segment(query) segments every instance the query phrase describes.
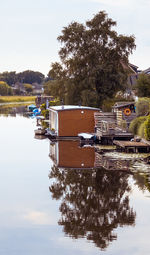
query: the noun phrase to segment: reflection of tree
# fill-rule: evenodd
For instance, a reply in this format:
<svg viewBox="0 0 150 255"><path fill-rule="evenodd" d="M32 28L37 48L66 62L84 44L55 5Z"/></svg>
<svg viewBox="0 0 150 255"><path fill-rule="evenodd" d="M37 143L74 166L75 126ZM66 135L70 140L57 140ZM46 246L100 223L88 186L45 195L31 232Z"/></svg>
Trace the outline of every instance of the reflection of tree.
<svg viewBox="0 0 150 255"><path fill-rule="evenodd" d="M64 226L64 232L74 238L84 237L85 235L88 240L92 240L96 245L102 249L104 249L108 246L110 242L117 238L117 235L112 231L119 226L128 225L133 225L135 221L135 213L129 205L129 200L128 193L130 190L128 183L128 175L123 172L110 172L103 169L89 170L85 169L79 170L80 169L72 170L59 169L54 166L49 176L51 178L55 178L54 183L50 187L50 191L54 199L62 199L60 210L62 217L58 224Z"/></svg>
<svg viewBox="0 0 150 255"><path fill-rule="evenodd" d="M11 105L6 105L0 106L0 114L5 114L3 115L7 116L11 115L12 117L16 117L17 114L23 115L24 117L28 117L28 115L24 114L27 112L27 108L26 105L20 106L19 106L16 104L9 104Z"/></svg>

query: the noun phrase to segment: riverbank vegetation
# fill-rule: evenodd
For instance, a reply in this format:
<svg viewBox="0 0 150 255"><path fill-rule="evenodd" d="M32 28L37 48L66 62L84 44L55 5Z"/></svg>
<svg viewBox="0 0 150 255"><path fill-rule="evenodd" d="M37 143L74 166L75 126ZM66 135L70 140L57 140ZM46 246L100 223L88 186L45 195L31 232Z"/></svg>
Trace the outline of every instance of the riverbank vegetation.
<svg viewBox="0 0 150 255"><path fill-rule="evenodd" d="M12 95L12 90L10 86L5 82L4 81L0 81L0 95L4 96L7 95Z"/></svg>
<svg viewBox="0 0 150 255"><path fill-rule="evenodd" d="M136 107L136 112L138 117L132 121L130 125L129 130L131 132L135 135L137 135L148 140L150 140L150 106L150 98L139 98L135 105Z"/></svg>
<svg viewBox="0 0 150 255"><path fill-rule="evenodd" d="M35 102L35 98L37 97L33 96L0 96L0 103L11 103L15 102L13 103L18 102Z"/></svg>
<svg viewBox="0 0 150 255"><path fill-rule="evenodd" d="M136 86L137 91L137 95L140 97L150 97L150 76L146 74L142 73L138 76L137 82L135 88Z"/></svg>
<svg viewBox="0 0 150 255"><path fill-rule="evenodd" d="M27 95L25 96L31 95L35 95L43 93L43 82L44 82L46 78L45 77L42 73L29 70L24 71L19 73L14 72L16 71L10 72L5 71L7 72L0 73L0 95L6 96L9 95Z"/></svg>

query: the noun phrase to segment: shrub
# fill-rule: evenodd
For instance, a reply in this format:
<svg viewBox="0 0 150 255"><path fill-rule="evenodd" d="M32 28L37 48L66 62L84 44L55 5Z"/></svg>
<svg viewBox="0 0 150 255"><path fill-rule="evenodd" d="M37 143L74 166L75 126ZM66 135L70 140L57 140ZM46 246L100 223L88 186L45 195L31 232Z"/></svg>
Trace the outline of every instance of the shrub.
<svg viewBox="0 0 150 255"><path fill-rule="evenodd" d="M139 127L137 133L137 135L143 138L145 138L145 122L143 122Z"/></svg>
<svg viewBox="0 0 150 255"><path fill-rule="evenodd" d="M137 103L136 101L135 107L136 105L136 110L137 116L141 116L145 115L149 112L150 108L150 98L139 98Z"/></svg>
<svg viewBox="0 0 150 255"><path fill-rule="evenodd" d="M145 122L147 118L147 116L141 116L143 117L139 117L135 119L130 123L129 130L131 132L135 135L139 134L138 133L138 130L141 124Z"/></svg>
<svg viewBox="0 0 150 255"><path fill-rule="evenodd" d="M3 96L12 95L12 89L6 82L2 81L0 81L0 95Z"/></svg>
<svg viewBox="0 0 150 255"><path fill-rule="evenodd" d="M138 96L143 97L148 96L149 98L150 94L150 76L142 73L142 74L139 75L136 86L138 91Z"/></svg>
<svg viewBox="0 0 150 255"><path fill-rule="evenodd" d="M150 140L150 114L147 118L147 120L145 122L145 136L147 140Z"/></svg>

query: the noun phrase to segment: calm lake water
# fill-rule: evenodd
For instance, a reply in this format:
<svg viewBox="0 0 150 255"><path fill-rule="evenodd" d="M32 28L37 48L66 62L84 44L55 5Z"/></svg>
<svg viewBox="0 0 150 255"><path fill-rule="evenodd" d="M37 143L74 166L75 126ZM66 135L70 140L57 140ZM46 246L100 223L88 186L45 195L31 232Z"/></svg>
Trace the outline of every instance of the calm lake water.
<svg viewBox="0 0 150 255"><path fill-rule="evenodd" d="M7 115L2 114L4 110L0 109L0 192L1 196L0 213L0 254L5 255L29 255L33 254L40 255L58 254L65 255L95 255L99 254L106 255L149 255L150 245L149 239L150 233L150 167L146 162L144 154L141 161L137 155L118 154L111 152L100 156L93 147L81 147L79 143L75 141L54 143L47 139L35 139L34 134L36 127L36 121L20 113L24 111L24 108L12 109L7 109Z"/></svg>

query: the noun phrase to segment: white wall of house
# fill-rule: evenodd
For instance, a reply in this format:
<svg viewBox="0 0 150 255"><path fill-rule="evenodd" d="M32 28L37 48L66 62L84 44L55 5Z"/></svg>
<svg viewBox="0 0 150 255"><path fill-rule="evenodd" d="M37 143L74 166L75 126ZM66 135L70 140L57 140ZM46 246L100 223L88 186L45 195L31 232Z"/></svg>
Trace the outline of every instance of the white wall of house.
<svg viewBox="0 0 150 255"><path fill-rule="evenodd" d="M49 118L50 116L50 130L54 130L57 135L58 133L58 113L54 111L50 111Z"/></svg>

